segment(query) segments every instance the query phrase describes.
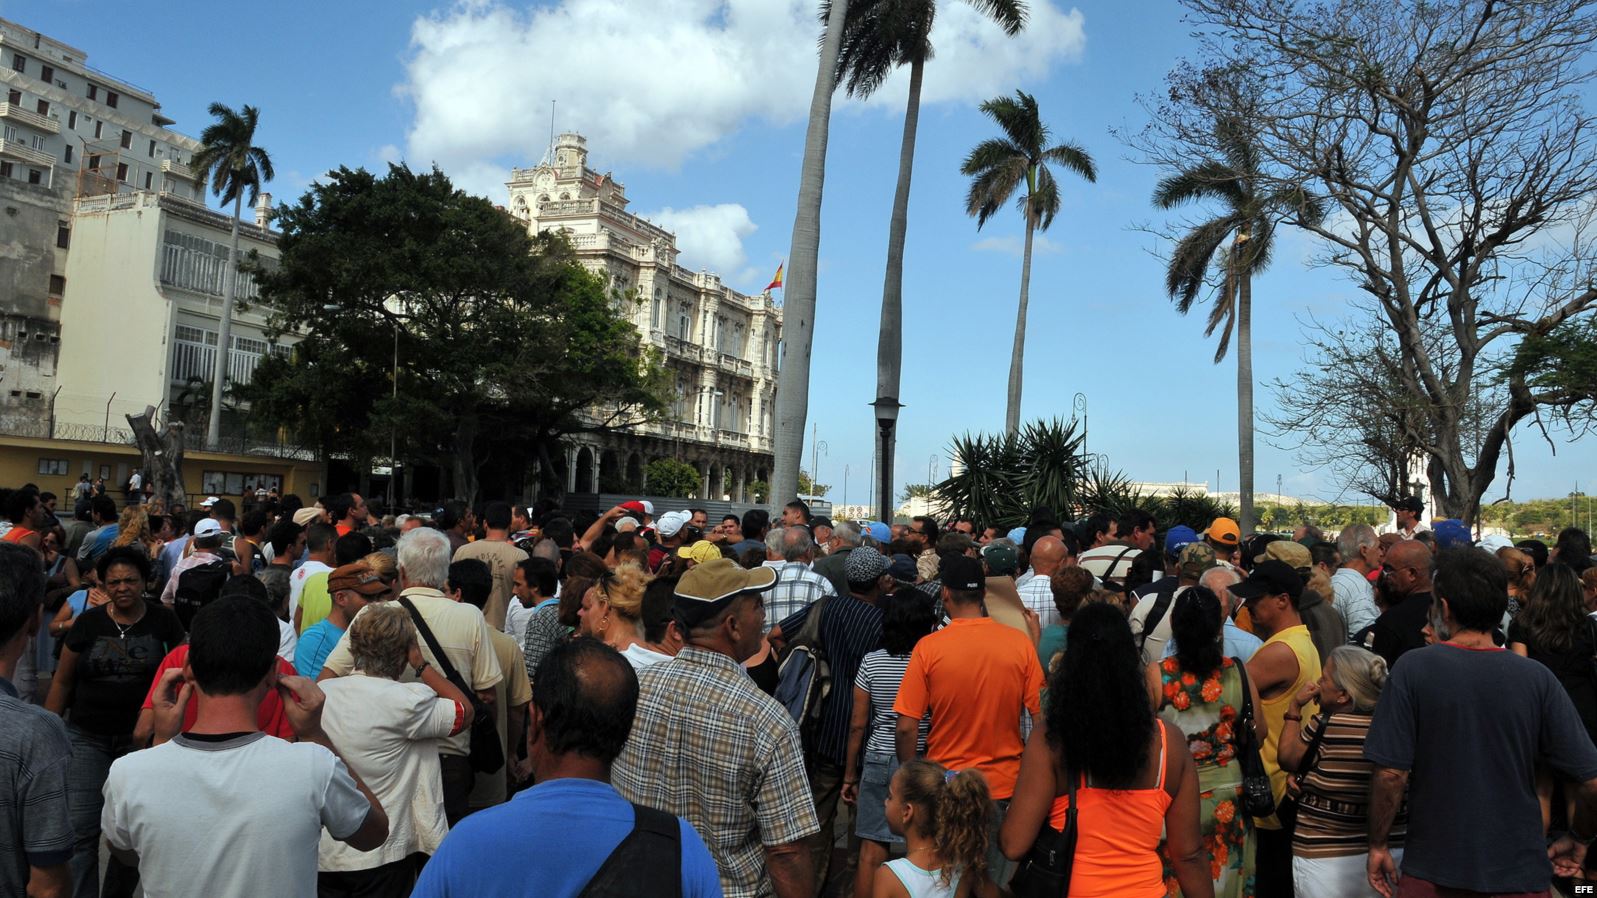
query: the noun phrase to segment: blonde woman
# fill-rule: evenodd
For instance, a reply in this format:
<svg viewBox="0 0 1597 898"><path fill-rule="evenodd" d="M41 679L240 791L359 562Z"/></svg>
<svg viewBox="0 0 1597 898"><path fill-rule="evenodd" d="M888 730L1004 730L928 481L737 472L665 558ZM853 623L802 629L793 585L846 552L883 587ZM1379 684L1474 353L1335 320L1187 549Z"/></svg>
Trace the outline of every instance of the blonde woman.
<svg viewBox="0 0 1597 898"><path fill-rule="evenodd" d="M319 684L326 696L321 723L345 760L368 786L390 819L389 839L377 850L361 853L334 839L324 830L319 849L319 888L324 893L403 897L411 892L418 870L416 854L434 854L447 831L437 741L461 732L471 725L473 709L467 698L424 658L410 614L401 605L386 602L365 606L350 624L347 637L354 667L351 675L328 679ZM400 682L409 673L414 680Z"/></svg>
<svg viewBox="0 0 1597 898"><path fill-rule="evenodd" d="M1384 659L1358 646L1344 645L1331 650L1319 678L1294 696L1284 717L1278 757L1281 768L1293 772L1298 792L1297 823L1292 845L1295 892L1299 898L1360 898L1375 895L1368 878L1368 801L1373 765L1362 756L1373 713L1389 674ZM1400 863L1407 814L1400 809L1388 840L1394 861ZM1302 720L1303 707L1317 701L1322 713L1305 724Z"/></svg>
<svg viewBox="0 0 1597 898"><path fill-rule="evenodd" d="M123 509L119 521L119 531L112 547L135 546L145 549L152 561L159 558L162 544L150 528L149 513L143 505L132 505Z"/></svg>
<svg viewBox="0 0 1597 898"><path fill-rule="evenodd" d="M1510 620L1517 616L1527 603L1529 594L1536 581L1536 569L1535 562L1529 554L1517 548L1504 547L1497 550L1496 555L1503 564L1507 574L1509 602L1506 618ZM1507 619L1503 625L1507 629Z"/></svg>
<svg viewBox="0 0 1597 898"><path fill-rule="evenodd" d="M616 649L638 670L661 661L669 660L670 656L653 648L645 641L642 614L643 596L651 577L639 568L629 564L612 571L606 570L583 595L579 612L579 634L594 637Z"/></svg>

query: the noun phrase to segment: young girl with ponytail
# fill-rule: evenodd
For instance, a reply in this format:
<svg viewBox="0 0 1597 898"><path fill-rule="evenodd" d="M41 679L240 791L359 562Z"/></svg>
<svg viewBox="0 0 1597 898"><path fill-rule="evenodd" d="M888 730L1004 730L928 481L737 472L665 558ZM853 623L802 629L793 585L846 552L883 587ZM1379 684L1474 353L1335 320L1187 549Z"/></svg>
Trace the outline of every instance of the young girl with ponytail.
<svg viewBox="0 0 1597 898"><path fill-rule="evenodd" d="M931 761L915 760L904 764L892 777L885 802L886 819L893 834L903 837L907 846L905 857L887 862L876 873L871 894L873 898L996 898L998 892L986 873L990 818L995 810L984 777L974 769L951 771Z"/></svg>

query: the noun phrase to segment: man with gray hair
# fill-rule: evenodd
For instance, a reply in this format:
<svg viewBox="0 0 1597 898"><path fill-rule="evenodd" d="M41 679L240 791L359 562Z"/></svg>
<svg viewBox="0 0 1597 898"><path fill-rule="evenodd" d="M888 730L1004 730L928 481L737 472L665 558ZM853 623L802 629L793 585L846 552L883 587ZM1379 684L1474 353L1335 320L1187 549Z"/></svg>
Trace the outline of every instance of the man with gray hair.
<svg viewBox="0 0 1597 898"><path fill-rule="evenodd" d="M769 632L773 625L792 616L823 596L838 595L828 578L810 569L816 549L808 529L801 526L772 528L766 539L768 559L766 565L777 571L777 581L766 595L765 602L767 610L765 632Z"/></svg>
<svg viewBox="0 0 1597 898"><path fill-rule="evenodd" d="M503 672L494 652L488 625L481 611L468 603L458 603L445 596L452 551L449 538L440 531L426 527L403 534L397 543L400 601L416 625L425 662L419 671L407 670L400 682L415 682L429 665L448 675L446 664L454 669L484 703L493 701L493 689L503 678ZM466 815L475 775L469 760L471 730L438 741L446 818L451 826ZM318 680L348 675L355 669L347 630L326 659ZM426 638L419 633L426 628L447 656L443 660L435 656Z"/></svg>
<svg viewBox="0 0 1597 898"><path fill-rule="evenodd" d="M845 573L847 556L862 545L863 536L857 524L845 520L836 522L831 531L831 537L828 543L828 554L814 562L812 570L826 578L832 584L835 594L844 595L849 591Z"/></svg>
<svg viewBox="0 0 1597 898"><path fill-rule="evenodd" d="M1335 607L1343 616L1349 641L1374 622L1379 615L1369 574L1380 569L1384 559L1384 550L1374 529L1366 524L1352 524L1342 530L1335 541L1343 563L1331 577Z"/></svg>
<svg viewBox="0 0 1597 898"><path fill-rule="evenodd" d="M1221 566L1206 570L1199 579L1199 585L1214 592L1220 599L1223 618L1223 645L1226 656L1239 658L1244 663L1250 660L1263 644L1260 638L1235 625L1234 616L1241 604L1230 591L1231 587L1242 581L1241 575L1233 568ZM1174 640L1166 647L1166 657L1174 653Z"/></svg>

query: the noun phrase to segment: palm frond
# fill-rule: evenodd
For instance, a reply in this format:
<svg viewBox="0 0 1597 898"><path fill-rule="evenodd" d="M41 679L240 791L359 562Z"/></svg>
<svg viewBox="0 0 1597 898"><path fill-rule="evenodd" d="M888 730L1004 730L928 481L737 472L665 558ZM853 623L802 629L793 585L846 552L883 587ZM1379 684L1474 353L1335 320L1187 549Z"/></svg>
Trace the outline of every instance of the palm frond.
<svg viewBox="0 0 1597 898"><path fill-rule="evenodd" d="M1049 148L1042 153L1043 161L1060 165L1090 182L1096 182L1096 166L1090 155L1078 145L1070 142L1064 142Z"/></svg>
<svg viewBox="0 0 1597 898"><path fill-rule="evenodd" d="M1167 293L1176 302L1178 312L1185 314L1189 312L1199 292L1207 282L1207 276L1216 251L1240 222L1234 214L1206 221L1192 229L1178 243L1167 267L1166 280Z"/></svg>
<svg viewBox="0 0 1597 898"><path fill-rule="evenodd" d="M1182 204L1203 199L1214 199L1222 201L1233 211L1246 206L1246 196L1236 171L1224 164L1211 161L1206 161L1194 167L1161 179L1155 189L1153 201L1156 206L1163 209L1170 209Z"/></svg>
<svg viewBox="0 0 1597 898"><path fill-rule="evenodd" d="M966 0L975 10L999 25L1006 35L1013 36L1019 33L1024 27L1028 17L1028 11L1025 3L1020 0Z"/></svg>
<svg viewBox="0 0 1597 898"><path fill-rule="evenodd" d="M979 109L990 117L1004 132L1011 142L1027 149L1027 156L1039 155L1046 142L1047 132L1041 121L1035 98L1019 90L1015 98L1001 97L984 102Z"/></svg>
<svg viewBox="0 0 1597 898"><path fill-rule="evenodd" d="M989 138L978 144L967 156L961 167L961 173L965 175L976 175L992 168L1007 165L1015 159L1025 160L1028 156L1024 148L1008 140L999 138Z"/></svg>
<svg viewBox="0 0 1597 898"><path fill-rule="evenodd" d="M1005 204L1016 190L1024 185L1027 169L1025 158L1017 156L1000 165L989 167L973 179L967 196L966 209L967 214L977 217L979 231L994 213Z"/></svg>
<svg viewBox="0 0 1597 898"><path fill-rule="evenodd" d="M1038 166L1036 180L1037 184L1036 189L1032 196L1026 198L1027 202L1026 214L1042 232L1048 230L1060 207L1061 202L1058 184L1050 169L1046 166Z"/></svg>

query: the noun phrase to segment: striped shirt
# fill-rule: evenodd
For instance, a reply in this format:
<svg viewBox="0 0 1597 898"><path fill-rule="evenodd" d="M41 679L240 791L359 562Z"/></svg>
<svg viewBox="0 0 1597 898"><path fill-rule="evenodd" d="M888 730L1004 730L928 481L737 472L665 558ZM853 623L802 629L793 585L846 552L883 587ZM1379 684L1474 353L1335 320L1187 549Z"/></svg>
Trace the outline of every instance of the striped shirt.
<svg viewBox="0 0 1597 898"><path fill-rule="evenodd" d="M774 624L787 620L823 596L836 594L831 584L824 576L815 573L803 562L787 562L775 567L778 578L774 585L763 594L766 611L765 632L768 633ZM797 631L784 628L784 632L791 636Z"/></svg>
<svg viewBox="0 0 1597 898"><path fill-rule="evenodd" d="M1348 713L1331 714L1327 724L1323 715L1306 722L1300 733L1306 746L1323 725L1327 728L1315 758L1304 758L1314 765L1300 780L1301 792L1293 850L1295 857L1326 858L1362 855L1368 853L1368 803L1373 764L1364 758L1364 745L1372 719L1370 714ZM1403 846L1407 816L1406 807L1401 807L1391 829L1390 845L1395 848Z"/></svg>
<svg viewBox="0 0 1597 898"><path fill-rule="evenodd" d="M854 680L854 686L869 695L869 726L864 751L890 753L896 752L896 727L897 715L892 708L911 655L891 655L883 648L865 654ZM921 719L917 741L917 755L924 754L930 725L930 713Z"/></svg>
<svg viewBox="0 0 1597 898"><path fill-rule="evenodd" d="M866 654L879 648L882 635L882 613L875 606L850 595L829 597L822 608L818 642L830 667L833 685L824 700L812 744L805 745L822 758L840 766L845 764L848 734L853 708L853 691L843 685L855 682L857 673ZM815 606L810 605L781 622L782 632L791 636L798 632Z"/></svg>
<svg viewBox="0 0 1597 898"><path fill-rule="evenodd" d="M614 787L628 800L686 818L704 840L718 866L725 898L764 898L775 895L765 865L764 847L798 842L820 830L806 774L798 733L785 709L758 688L739 664L725 655L688 645L673 659L638 671L639 697L631 734L611 773Z"/></svg>

